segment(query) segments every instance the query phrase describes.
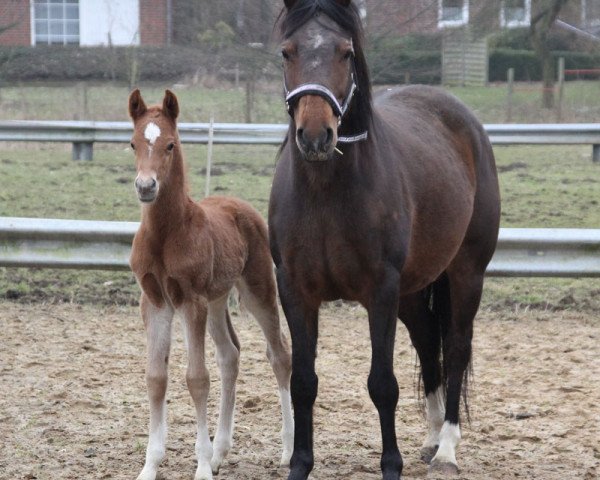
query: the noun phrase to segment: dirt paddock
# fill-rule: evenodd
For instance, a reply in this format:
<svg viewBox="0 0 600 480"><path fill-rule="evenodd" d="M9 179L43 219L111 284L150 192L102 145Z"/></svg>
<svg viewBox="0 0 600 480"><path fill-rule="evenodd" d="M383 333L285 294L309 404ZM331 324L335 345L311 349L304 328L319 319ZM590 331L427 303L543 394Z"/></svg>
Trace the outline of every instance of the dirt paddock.
<svg viewBox="0 0 600 480"><path fill-rule="evenodd" d="M148 415L144 378L144 336L137 309L116 307L24 305L0 303L0 479L134 479L143 465ZM463 426L463 439L457 454L463 479L596 479L600 474L600 324L593 314L531 311L503 314L480 312L476 325L470 425ZM323 309L317 366L320 379L319 394L315 409L315 467L311 479L379 479L380 439L377 416L366 389L370 352L365 315L360 307L344 306ZM286 478L286 469L278 468L280 419L275 380L264 354L265 344L256 323L242 314L233 318L242 346L234 447L217 478L247 480ZM185 358L179 322L175 327L169 389L169 435L167 456L160 469L160 479L193 479L195 422L191 401L185 386ZM427 470L417 454L426 431L415 392L415 356L403 327L399 325L395 366L400 386L400 400L397 412L397 430L404 461L404 478L426 478ZM219 386L217 368L211 353L209 368L211 372L210 417L214 429Z"/></svg>

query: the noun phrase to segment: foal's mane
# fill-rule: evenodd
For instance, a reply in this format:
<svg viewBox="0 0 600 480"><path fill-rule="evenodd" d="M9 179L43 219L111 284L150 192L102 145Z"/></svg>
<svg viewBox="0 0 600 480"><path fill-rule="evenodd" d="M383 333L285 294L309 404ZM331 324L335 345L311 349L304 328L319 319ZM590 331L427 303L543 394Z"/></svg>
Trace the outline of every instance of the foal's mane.
<svg viewBox="0 0 600 480"><path fill-rule="evenodd" d="M284 9L279 16L280 33L285 40L310 20L321 14L325 15L333 21L346 33L351 35L354 51L355 81L358 88L355 94L346 118L342 121L342 130L350 134L354 134L368 130L372 114L370 76L363 48L364 40L364 33L358 9L352 1L348 7L341 6L336 0L298 0L290 10Z"/></svg>

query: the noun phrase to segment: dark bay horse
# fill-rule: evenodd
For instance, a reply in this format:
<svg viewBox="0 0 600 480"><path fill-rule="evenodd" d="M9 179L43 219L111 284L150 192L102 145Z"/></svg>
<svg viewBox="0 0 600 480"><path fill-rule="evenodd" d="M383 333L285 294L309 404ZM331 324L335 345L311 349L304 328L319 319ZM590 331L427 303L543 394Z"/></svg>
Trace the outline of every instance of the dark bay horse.
<svg viewBox="0 0 600 480"><path fill-rule="evenodd" d="M383 447L381 466L384 480L399 479L403 464L395 434L395 411L399 393L393 367L394 343L398 317L405 325L419 357L424 387L428 430L421 453L433 472L452 475L458 472L455 449L460 439L459 405L470 360L474 318L479 306L486 267L496 247L500 215L499 189L493 152L483 127L460 101L438 89L421 86L390 89L372 99L358 10L349 0L287 0L280 18L286 101L291 120L288 135L279 155L270 199L269 224L271 251L276 266L279 292L292 337L292 368L291 391L295 417L295 438L289 480L306 479L313 467L313 407L319 382L315 373L319 307L322 302L341 298L360 302L367 309L372 352L368 391L379 413Z"/></svg>
<svg viewBox="0 0 600 480"><path fill-rule="evenodd" d="M139 91L135 90L129 97L129 112L135 126L131 145L135 152L137 173L135 187L142 206L141 223L133 242L130 265L142 290L140 305L147 336L147 356L146 377L150 407L149 437L145 464L137 480L154 480L166 450L166 398L168 361L170 353L172 319L176 313L181 317L188 356L186 381L196 409L197 433L195 448L198 464L194 480L211 480L218 471L233 442L233 420L236 391L235 384L239 369L240 345L228 313L228 293L235 286L244 304L257 320L267 340L267 353L277 380L281 400L283 449L281 463L287 465L292 453L293 423L289 384L291 369L289 348L281 330L276 295L276 287L265 222L257 211L244 201L229 197L209 197L196 204L189 196L182 150L177 129L179 106L175 95L167 90L161 105L147 107ZM221 400L218 425L212 442L208 430L207 405L210 381L205 362L205 340L207 330L215 343L217 360L221 373Z"/></svg>

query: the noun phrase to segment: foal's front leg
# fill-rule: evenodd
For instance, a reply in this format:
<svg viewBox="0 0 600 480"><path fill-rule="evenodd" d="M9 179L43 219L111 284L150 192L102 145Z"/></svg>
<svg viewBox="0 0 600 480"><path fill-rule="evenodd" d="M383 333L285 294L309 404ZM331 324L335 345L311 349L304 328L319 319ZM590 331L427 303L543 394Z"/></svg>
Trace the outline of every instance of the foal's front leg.
<svg viewBox="0 0 600 480"><path fill-rule="evenodd" d="M379 413L383 450L381 460L381 467L384 480L399 480L402 471L403 462L398 448L395 427L395 410L397 405L399 393L398 386L393 370L393 359L399 297L399 273L391 267L386 267L377 284L367 307L368 311L372 351L371 369L368 379L369 394Z"/></svg>
<svg viewBox="0 0 600 480"><path fill-rule="evenodd" d="M187 385L195 405L197 418L197 435L195 448L198 464L194 480L212 480L211 461L213 450L208 431L207 416L207 404L210 382L209 373L205 364L205 338L207 319L207 299L199 297L193 301L184 304L178 309L183 317L187 340L188 356L188 365L186 375Z"/></svg>
<svg viewBox="0 0 600 480"><path fill-rule="evenodd" d="M160 307L153 305L145 294L141 295L141 311L147 335L147 355L146 380L150 406L150 414L149 437L144 468L139 475L137 480L154 480L156 476L158 467L165 455L165 446L167 434L166 413L166 393L168 377L168 362L171 338L171 327L174 310L165 304Z"/></svg>

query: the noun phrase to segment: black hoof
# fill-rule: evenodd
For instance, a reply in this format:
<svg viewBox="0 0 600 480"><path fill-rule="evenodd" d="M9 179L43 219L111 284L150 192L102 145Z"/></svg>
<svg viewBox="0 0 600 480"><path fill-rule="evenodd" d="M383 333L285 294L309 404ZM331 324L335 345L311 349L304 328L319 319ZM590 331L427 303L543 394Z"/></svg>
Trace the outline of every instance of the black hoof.
<svg viewBox="0 0 600 480"><path fill-rule="evenodd" d="M430 464L428 471L428 478L450 478L455 477L459 475L459 470L458 466L450 462L434 462Z"/></svg>
<svg viewBox="0 0 600 480"><path fill-rule="evenodd" d="M388 472L383 472L383 476L382 479L385 480L399 480L401 477L399 472L395 471L386 471Z"/></svg>
<svg viewBox="0 0 600 480"><path fill-rule="evenodd" d="M422 447L420 453L420 457L423 462L429 465L437 452L438 448L437 444L436 446Z"/></svg>

